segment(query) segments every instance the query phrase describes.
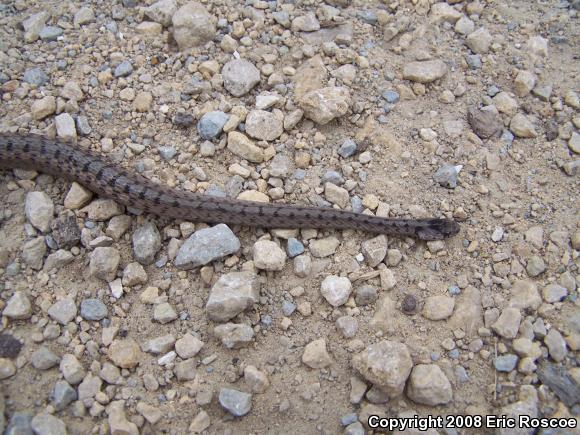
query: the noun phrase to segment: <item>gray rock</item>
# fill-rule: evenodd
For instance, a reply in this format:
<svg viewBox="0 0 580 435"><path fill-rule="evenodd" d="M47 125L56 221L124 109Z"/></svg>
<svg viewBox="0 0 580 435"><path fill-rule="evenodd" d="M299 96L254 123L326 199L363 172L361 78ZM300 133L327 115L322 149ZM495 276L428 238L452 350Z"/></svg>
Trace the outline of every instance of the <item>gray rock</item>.
<svg viewBox="0 0 580 435"><path fill-rule="evenodd" d="M197 125L198 132L200 136L204 139L213 139L219 136L222 132L225 124L229 120L230 116L225 113L221 111L210 111L202 116Z"/></svg>
<svg viewBox="0 0 580 435"><path fill-rule="evenodd" d="M24 412L15 412L11 417L8 425L3 435L34 435L31 425L32 415L28 414Z"/></svg>
<svg viewBox="0 0 580 435"><path fill-rule="evenodd" d="M239 97L246 94L255 86L260 82L260 72L252 63L244 59L235 59L225 64L222 70L222 74L224 81L224 87L234 96Z"/></svg>
<svg viewBox="0 0 580 435"><path fill-rule="evenodd" d="M289 28L291 24L289 17L289 13L286 11L276 11L272 13L272 16L276 22L286 28Z"/></svg>
<svg viewBox="0 0 580 435"><path fill-rule="evenodd" d="M177 153L177 151L174 147L170 146L160 146L156 149L158 149L159 154L164 160L168 161L172 159Z"/></svg>
<svg viewBox="0 0 580 435"><path fill-rule="evenodd" d="M98 299L86 299L81 302L80 307L80 314L85 320L98 321L108 316L108 310L106 306L103 302Z"/></svg>
<svg viewBox="0 0 580 435"><path fill-rule="evenodd" d="M580 404L580 385L577 384L572 376L568 372L566 367L544 361L540 366L537 371L538 378L543 384L548 386L568 408L572 409L575 405Z"/></svg>
<svg viewBox="0 0 580 435"><path fill-rule="evenodd" d="M85 377L86 373L82 365L78 360L73 354L65 354L62 358L60 364L60 370L63 376L68 383L72 385L76 385L80 383Z"/></svg>
<svg viewBox="0 0 580 435"><path fill-rule="evenodd" d="M89 270L90 275L109 282L115 280L117 268L120 260L120 255L117 249L110 247L97 247L92 253L90 257Z"/></svg>
<svg viewBox="0 0 580 435"><path fill-rule="evenodd" d="M303 253L304 253L305 249L303 244L297 239L293 237L292 237L287 240L287 251L289 258L293 258Z"/></svg>
<svg viewBox="0 0 580 435"><path fill-rule="evenodd" d="M176 11L172 16L173 32L173 36L178 45L180 50L184 50L205 44L213 39L216 35L216 19L213 15L209 14L207 10L202 4L195 2L188 2Z"/></svg>
<svg viewBox="0 0 580 435"><path fill-rule="evenodd" d="M59 364L60 358L50 350L43 346L32 353L30 360L33 367L39 370L47 370Z"/></svg>
<svg viewBox="0 0 580 435"><path fill-rule="evenodd" d="M77 308L75 303L73 299L68 297L58 301L51 306L48 310L48 314L52 319L56 321L62 325L66 325L74 319L77 313Z"/></svg>
<svg viewBox="0 0 580 435"><path fill-rule="evenodd" d="M227 225L223 224L219 224L213 227L207 228L197 231L193 234L182 244L174 261L174 265L181 269L191 269L195 267L207 264L215 260L237 252L241 246L239 240Z"/></svg>
<svg viewBox="0 0 580 435"><path fill-rule="evenodd" d="M466 55L465 59L468 66L471 70L476 70L481 68L482 66L481 54L473 54L471 55Z"/></svg>
<svg viewBox="0 0 580 435"><path fill-rule="evenodd" d="M44 41L56 41L58 37L62 35L63 33L63 29L59 27L55 26L44 26L39 33L39 35L40 39Z"/></svg>
<svg viewBox="0 0 580 435"><path fill-rule="evenodd" d="M118 78L119 77L125 77L130 75L133 71L133 67L131 63L127 60L123 60L115 69L114 72L114 76Z"/></svg>
<svg viewBox="0 0 580 435"><path fill-rule="evenodd" d="M55 117L54 122L55 127L57 132L57 136L65 141L75 143L77 139L77 134L74 120L70 114L66 113L61 113Z"/></svg>
<svg viewBox="0 0 580 435"><path fill-rule="evenodd" d="M447 66L442 60L429 60L427 61L422 61L407 63L404 67L403 74L403 78L409 80L421 83L430 83L444 76L447 72Z"/></svg>
<svg viewBox="0 0 580 435"><path fill-rule="evenodd" d="M49 231L54 215L54 205L50 197L43 192L38 191L28 192L26 196L25 205L25 211L27 218L31 224L41 232L46 233Z"/></svg>
<svg viewBox="0 0 580 435"><path fill-rule="evenodd" d="M354 317L350 316L340 316L336 321L336 327L345 338L351 338L355 336L358 329L358 322Z"/></svg>
<svg viewBox="0 0 580 435"><path fill-rule="evenodd" d="M46 73L43 69L39 67L35 67L27 70L24 72L23 79L25 82L35 86L41 86L47 83L49 79L48 75Z"/></svg>
<svg viewBox="0 0 580 435"><path fill-rule="evenodd" d="M76 118L76 128L79 134L83 136L87 136L92 132L92 128L86 116L81 115Z"/></svg>
<svg viewBox="0 0 580 435"><path fill-rule="evenodd" d="M355 296L355 301L358 306L365 306L374 303L378 297L376 288L369 285L364 285L356 289Z"/></svg>
<svg viewBox="0 0 580 435"><path fill-rule="evenodd" d="M325 277L321 284L321 294L327 301L330 304L334 307L340 306L346 303L352 290L352 285L350 281L347 277L342 277L334 275Z"/></svg>
<svg viewBox="0 0 580 435"><path fill-rule="evenodd" d="M365 435L365 430L361 422L357 421L351 424L350 424L345 428L344 435Z"/></svg>
<svg viewBox="0 0 580 435"><path fill-rule="evenodd" d="M222 407L236 417L240 417L246 415L250 411L252 404L252 394L242 392L237 390L226 388L221 388L219 395L219 402Z"/></svg>
<svg viewBox="0 0 580 435"><path fill-rule="evenodd" d="M225 323L227 324L218 325L214 329L214 335L221 341L222 345L228 349L237 349L248 346L252 341L254 337L254 333L251 326L244 324Z"/></svg>
<svg viewBox="0 0 580 435"><path fill-rule="evenodd" d="M152 264L155 260L155 256L161 247L161 236L155 224L151 222L148 222L137 228L133 234L132 241L133 249L133 253L138 262L145 265Z"/></svg>
<svg viewBox="0 0 580 435"><path fill-rule="evenodd" d="M462 167L461 165L444 165L439 167L434 176L434 180L442 186L451 189L457 188L457 177Z"/></svg>
<svg viewBox="0 0 580 435"><path fill-rule="evenodd" d="M497 371L504 372L509 372L515 369L516 365L518 361L518 357L513 354L508 354L502 355L494 359L494 366Z"/></svg>
<svg viewBox="0 0 580 435"><path fill-rule="evenodd" d="M81 238L81 232L74 215L69 215L65 216L61 216L53 221L51 225L52 231L52 236L60 249L69 249L79 243Z"/></svg>
<svg viewBox="0 0 580 435"><path fill-rule="evenodd" d="M168 302L164 302L159 304L155 306L153 316L154 320L158 321L159 323L164 324L171 322L178 318L177 314L172 306Z"/></svg>
<svg viewBox="0 0 580 435"><path fill-rule="evenodd" d="M553 327L548 333L544 339L544 342L548 348L549 353L551 358L559 363L565 359L567 352L566 347L566 343L564 339L560 333Z"/></svg>
<svg viewBox="0 0 580 435"><path fill-rule="evenodd" d="M344 141L339 148L338 153L341 157L346 158L347 158L355 154L357 150L357 144L351 139L345 139Z"/></svg>
<svg viewBox="0 0 580 435"><path fill-rule="evenodd" d="M480 138L485 139L493 137L499 137L503 130L503 123L499 114L495 108L490 106L487 106L481 109L472 106L468 111L468 121L472 129Z"/></svg>
<svg viewBox="0 0 580 435"><path fill-rule="evenodd" d="M75 389L71 387L69 383L61 380L56 382L53 390L51 394L51 399L54 406L57 411L60 411L64 409L73 401L77 399L77 393Z"/></svg>
<svg viewBox="0 0 580 435"><path fill-rule="evenodd" d="M2 313L2 315L15 320L21 320L30 318L32 315L32 306L30 301L28 297L24 292L20 291L16 291L8 301Z"/></svg>
<svg viewBox="0 0 580 435"><path fill-rule="evenodd" d="M206 306L206 311L209 318L214 321L219 322L226 322L245 310L251 308L258 301L260 290L256 275L251 272L232 272L225 275L221 276L212 288Z"/></svg>
<svg viewBox="0 0 580 435"><path fill-rule="evenodd" d="M38 414L32 419L31 423L31 427L35 434L40 435L67 435L67 431L65 423L61 420L54 416L49 414Z"/></svg>
<svg viewBox="0 0 580 435"><path fill-rule="evenodd" d="M381 95L387 102L388 103L393 104L398 102L400 99L400 95L396 91L390 90L386 90L382 92L381 91Z"/></svg>
<svg viewBox="0 0 580 435"><path fill-rule="evenodd" d="M413 367L408 383L407 395L415 402L431 406L442 405L450 402L453 397L452 387L448 379L440 367L434 364L418 364Z"/></svg>
<svg viewBox="0 0 580 435"><path fill-rule="evenodd" d="M93 22L95 19L94 11L89 7L82 7L75 13L73 21L75 26L79 26Z"/></svg>
<svg viewBox="0 0 580 435"><path fill-rule="evenodd" d="M145 15L155 22L159 23L166 27L170 27L172 17L177 10L177 5L175 0L159 0L148 7L144 8Z"/></svg>

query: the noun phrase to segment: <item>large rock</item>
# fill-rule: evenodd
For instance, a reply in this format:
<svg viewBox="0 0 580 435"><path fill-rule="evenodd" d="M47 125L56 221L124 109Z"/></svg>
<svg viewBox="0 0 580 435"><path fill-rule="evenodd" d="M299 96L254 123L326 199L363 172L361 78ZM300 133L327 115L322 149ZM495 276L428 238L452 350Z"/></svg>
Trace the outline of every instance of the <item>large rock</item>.
<svg viewBox="0 0 580 435"><path fill-rule="evenodd" d="M205 7L199 3L195 2L188 2L174 13L172 18L173 28L173 36L181 51L189 48L202 45L212 40L216 34L216 20L214 16L208 13Z"/></svg>
<svg viewBox="0 0 580 435"><path fill-rule="evenodd" d="M324 125L337 118L346 114L351 103L350 93L348 89L344 87L326 87L308 92L300 99L298 103L305 113L305 116L319 124Z"/></svg>
<svg viewBox="0 0 580 435"><path fill-rule="evenodd" d="M503 129L503 123L499 114L496 108L491 106L487 106L481 109L474 107L470 107L467 115L468 121L475 134L484 140L492 137L499 137Z"/></svg>
<svg viewBox="0 0 580 435"><path fill-rule="evenodd" d="M386 340L380 342L369 346L362 352L354 356L352 362L354 368L367 380L375 385L386 393L390 398L394 398L402 393L406 382L411 372L413 363L407 346L402 343Z"/></svg>
<svg viewBox="0 0 580 435"><path fill-rule="evenodd" d="M181 269L190 269L207 264L214 260L219 259L236 252L240 249L240 241L226 224L219 224L215 226L199 230L192 234L181 246L174 261L174 265Z"/></svg>

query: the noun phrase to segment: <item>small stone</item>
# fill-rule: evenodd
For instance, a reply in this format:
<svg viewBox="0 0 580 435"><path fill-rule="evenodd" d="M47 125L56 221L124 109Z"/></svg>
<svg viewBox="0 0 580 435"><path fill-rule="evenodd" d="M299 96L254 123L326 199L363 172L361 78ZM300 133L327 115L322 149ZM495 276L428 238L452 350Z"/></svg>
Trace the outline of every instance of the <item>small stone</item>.
<svg viewBox="0 0 580 435"><path fill-rule="evenodd" d="M327 367L332 364L332 360L326 349L326 342L323 338L309 342L305 347L302 357L302 362L309 367L314 369L318 369Z"/></svg>
<svg viewBox="0 0 580 435"><path fill-rule="evenodd" d="M171 322L178 318L177 314L172 306L169 303L165 302L159 304L155 306L153 316L154 320L158 321L159 323L164 324Z"/></svg>
<svg viewBox="0 0 580 435"><path fill-rule="evenodd" d="M252 341L254 337L254 333L252 328L245 324L226 323L226 324L216 326L214 329L214 335L221 341L222 345L228 349L239 349L248 346Z"/></svg>
<svg viewBox="0 0 580 435"><path fill-rule="evenodd" d="M201 4L197 2L188 2L177 10L172 16L173 32L173 36L178 45L180 50L186 50L190 48L203 45L212 40L216 35L216 20L214 16L208 13L207 9Z"/></svg>
<svg viewBox="0 0 580 435"><path fill-rule="evenodd" d="M75 143L77 139L77 135L75 123L73 118L67 113L62 113L55 117L54 121L56 130L57 132L57 136L67 142Z"/></svg>
<svg viewBox="0 0 580 435"><path fill-rule="evenodd" d="M54 205L50 197L43 192L34 191L29 193L26 195L25 206L25 211L28 221L36 228L43 233L47 233L50 229L54 215Z"/></svg>
<svg viewBox="0 0 580 435"><path fill-rule="evenodd" d="M67 435L67 431L66 426L64 422L58 418L52 415L48 414L38 414L30 421L30 426L35 434L52 435Z"/></svg>
<svg viewBox="0 0 580 435"><path fill-rule="evenodd" d="M0 358L0 380L8 379L9 378L16 374L16 367L13 362L9 359L5 358Z"/></svg>
<svg viewBox="0 0 580 435"><path fill-rule="evenodd" d="M404 297L404 298L401 304L401 309L405 314L409 315L413 315L415 312L417 308L417 301L416 299L413 295L409 294Z"/></svg>
<svg viewBox="0 0 580 435"><path fill-rule="evenodd" d="M189 430L191 434L200 434L208 429L211 424L210 416L206 412L202 410L195 416L190 425Z"/></svg>
<svg viewBox="0 0 580 435"><path fill-rule="evenodd" d="M132 72L133 68L132 64L129 61L125 60L118 65L117 66L114 71L114 75L116 78L129 76Z"/></svg>
<svg viewBox="0 0 580 435"><path fill-rule="evenodd" d="M325 192L325 198L330 202L337 205L342 208L344 208L348 205L349 201L349 194L347 190L332 183L326 181L325 186L324 194Z"/></svg>
<svg viewBox="0 0 580 435"><path fill-rule="evenodd" d="M136 407L137 411L152 425L156 424L161 418L162 418L163 414L161 410L144 402L139 402Z"/></svg>
<svg viewBox="0 0 580 435"><path fill-rule="evenodd" d="M358 324L357 320L353 317L349 316L341 316L336 321L336 327L345 338L351 338L355 336L358 329Z"/></svg>
<svg viewBox="0 0 580 435"><path fill-rule="evenodd" d="M442 60L430 60L428 61L423 61L407 63L404 67L403 74L404 79L420 83L430 83L444 76L447 72L447 66Z"/></svg>
<svg viewBox="0 0 580 435"><path fill-rule="evenodd" d="M68 383L72 385L76 385L80 383L85 377L86 373L82 365L74 355L70 354L64 354L60 362L60 370L63 376Z"/></svg>
<svg viewBox="0 0 580 435"><path fill-rule="evenodd" d="M260 289L255 273L249 272L232 272L225 275L221 276L212 288L205 308L208 316L212 320L218 322L226 322L245 310L251 308L258 301Z"/></svg>
<svg viewBox="0 0 580 435"><path fill-rule="evenodd" d="M253 247L253 258L256 268L264 270L275 271L283 270L287 258L285 252L274 242L266 240L262 240L255 243Z"/></svg>
<svg viewBox="0 0 580 435"><path fill-rule="evenodd" d="M108 310L106 306L103 302L98 299L86 299L81 301L80 310L81 315L85 320L98 321L108 316Z"/></svg>
<svg viewBox="0 0 580 435"><path fill-rule="evenodd" d="M89 270L90 275L108 282L115 280L118 265L120 261L120 255L117 249L110 247L97 247L92 253L90 257Z"/></svg>
<svg viewBox="0 0 580 435"><path fill-rule="evenodd" d="M468 35L464 43L470 48L473 53L478 54L484 54L488 52L492 41L492 37L490 33L485 28L481 28L473 32Z"/></svg>
<svg viewBox="0 0 580 435"><path fill-rule="evenodd" d="M236 417L240 417L246 415L251 410L252 402L252 394L245 393L234 389L226 388L221 388L219 395L219 402L222 407Z"/></svg>
<svg viewBox="0 0 580 435"><path fill-rule="evenodd" d="M355 296L355 301L358 306L364 306L372 304L376 301L378 297L376 288L369 285L364 285L356 289Z"/></svg>
<svg viewBox="0 0 580 435"><path fill-rule="evenodd" d="M361 246L361 250L367 262L370 267L374 267L381 263L385 257L387 253L387 249L388 245L387 239L385 235L380 235L372 239L364 241Z"/></svg>
<svg viewBox="0 0 580 435"><path fill-rule="evenodd" d="M503 310L500 316L497 320L491 327L497 334L505 338L511 339L515 338L518 332L521 320L520 310L515 308L507 308Z"/></svg>
<svg viewBox="0 0 580 435"><path fill-rule="evenodd" d="M519 72L514 81L514 91L516 95L520 97L524 97L532 91L536 84L537 78L532 72L523 70Z"/></svg>
<svg viewBox="0 0 580 435"><path fill-rule="evenodd" d="M52 114L56 112L56 98L53 96L47 96L39 100L34 101L31 107L31 114L33 119L37 120L41 120Z"/></svg>
<svg viewBox="0 0 580 435"><path fill-rule="evenodd" d="M24 39L26 43L31 43L35 41L39 38L39 34L41 30L49 19L51 14L44 10L32 15L26 19L21 22L22 26L25 32L24 35Z"/></svg>
<svg viewBox="0 0 580 435"><path fill-rule="evenodd" d="M342 116L346 114L351 103L350 93L347 87L327 87L313 90L305 94L299 99L298 103L304 111L304 115L318 124L323 125L327 124L334 119Z"/></svg>
<svg viewBox="0 0 580 435"><path fill-rule="evenodd" d="M408 383L407 394L414 402L430 406L435 406L449 403L453 397L452 387L448 379L440 367L434 364L418 364L413 367Z"/></svg>
<svg viewBox="0 0 580 435"><path fill-rule="evenodd" d="M526 309L530 308L533 310L537 310L543 301L540 296L535 283L529 280L519 280L514 282L511 292L511 298L509 302L509 307L520 309Z"/></svg>
<svg viewBox="0 0 580 435"><path fill-rule="evenodd" d="M351 139L345 139L338 150L338 153L341 157L346 158L350 157L356 153L357 149L357 144Z"/></svg>
<svg viewBox="0 0 580 435"><path fill-rule="evenodd" d="M293 237L292 237L287 240L287 253L290 258L293 258L303 253L304 253L305 249L303 244L297 239Z"/></svg>
<svg viewBox="0 0 580 435"><path fill-rule="evenodd" d="M507 354L505 355L501 355L494 359L494 366L497 371L504 372L509 372L515 369L518 361L518 356L511 354Z"/></svg>
<svg viewBox="0 0 580 435"><path fill-rule="evenodd" d="M284 129L282 120L278 118L275 114L264 110L251 110L246 117L246 130L247 134L254 138L259 140L272 141L278 138L283 133Z"/></svg>
<svg viewBox="0 0 580 435"><path fill-rule="evenodd" d="M564 287L557 284L549 284L542 289L542 296L544 300L548 303L554 303L559 302L563 299L568 295L568 290Z"/></svg>
<svg viewBox="0 0 580 435"><path fill-rule="evenodd" d="M243 134L236 131L231 131L228 135L227 147L232 153L249 161L255 163L259 163L264 162L265 158L263 149L255 145L253 141Z"/></svg>
<svg viewBox="0 0 580 435"><path fill-rule="evenodd" d="M146 265L152 264L155 260L155 256L161 247L161 236L155 224L151 222L147 222L147 223L138 227L133 234L132 238L133 254L139 263Z"/></svg>
<svg viewBox="0 0 580 435"><path fill-rule="evenodd" d="M97 221L105 221L115 216L122 214L124 209L119 204L112 200L104 199L98 199L93 201L86 207L82 210L85 211L85 209L90 220Z"/></svg>
<svg viewBox="0 0 580 435"><path fill-rule="evenodd" d="M543 58L548 56L548 40L540 36L529 37L531 38L528 41L527 47L530 54L535 57Z"/></svg>
<svg viewBox="0 0 580 435"><path fill-rule="evenodd" d="M451 297L443 295L438 295L426 298L423 310L423 316L430 320L442 320L447 318L452 315L455 304L455 299Z"/></svg>
<svg viewBox="0 0 580 435"><path fill-rule="evenodd" d="M296 32L300 31L307 32L311 32L316 31L320 29L320 24L313 12L308 14L296 17L291 23L291 27L292 31Z"/></svg>
<svg viewBox="0 0 580 435"><path fill-rule="evenodd" d="M205 344L202 341L187 332L183 337L175 342L175 350L178 355L183 359L188 359L193 357L197 355Z"/></svg>
<svg viewBox="0 0 580 435"><path fill-rule="evenodd" d="M45 84L49 81L49 78L45 71L39 67L35 67L37 68L32 68L25 71L23 75L23 80L27 83L34 86L41 86Z"/></svg>
<svg viewBox="0 0 580 435"><path fill-rule="evenodd" d="M110 434L139 435L139 430L136 424L127 420L124 410L124 401L112 401L108 407L108 420L107 422L110 428Z"/></svg>
<svg viewBox="0 0 580 435"><path fill-rule="evenodd" d="M483 139L487 139L500 136L503 129L503 123L496 108L489 106L487 106L481 109L474 107L470 107L468 111L468 121L475 134Z"/></svg>
<svg viewBox="0 0 580 435"><path fill-rule="evenodd" d="M497 108L499 112L504 113L509 116L513 116L517 113L518 105L517 101L510 96L507 92L500 92L494 96L493 101L494 104Z"/></svg>
<svg viewBox="0 0 580 435"><path fill-rule="evenodd" d="M206 139L212 139L216 138L220 135L223 130L224 125L226 124L230 117L230 116L225 113L221 111L212 111L203 115L199 121L197 125L198 132L201 138Z"/></svg>
<svg viewBox="0 0 580 435"><path fill-rule="evenodd" d="M239 240L227 225L223 224L219 224L212 227L199 230L192 234L181 246L174 261L174 265L181 269L190 269L207 264L215 260L237 252L241 246Z"/></svg>
<svg viewBox="0 0 580 435"><path fill-rule="evenodd" d="M510 129L514 134L515 136L523 138L533 138L537 137L537 133L534 126L530 120L526 116L522 114L516 114L512 119L510 123Z"/></svg>
<svg viewBox="0 0 580 435"><path fill-rule="evenodd" d="M546 266L543 259L538 256L532 256L528 261L526 268L527 273L531 277L535 277L541 274L546 270Z"/></svg>
<svg viewBox="0 0 580 435"><path fill-rule="evenodd" d="M465 15L462 15L462 16L455 24L454 30L458 33L464 35L468 35L471 33L475 30L475 23Z"/></svg>
<svg viewBox="0 0 580 435"><path fill-rule="evenodd" d="M73 21L76 26L81 26L95 21L95 16L93 10L89 7L82 7L75 13Z"/></svg>
<svg viewBox="0 0 580 435"><path fill-rule="evenodd" d="M159 0L148 7L144 8L143 13L149 18L156 22L161 24L166 27L169 27L171 24L171 19L174 14L177 10L177 5L175 0Z"/></svg>
<svg viewBox="0 0 580 435"><path fill-rule="evenodd" d="M570 150L577 154L580 154L580 136L577 132L573 132L568 142L568 146Z"/></svg>
<svg viewBox="0 0 580 435"><path fill-rule="evenodd" d="M30 361L33 367L38 370L47 370L59 364L60 358L48 348L42 346L31 354Z"/></svg>
<svg viewBox="0 0 580 435"><path fill-rule="evenodd" d="M345 277L341 277L334 275L326 277L322 282L321 287L321 294L332 306L337 307L346 303L352 291L352 285L349 279Z"/></svg>
<svg viewBox="0 0 580 435"><path fill-rule="evenodd" d="M554 328L552 328L545 337L544 342L548 348L549 353L551 358L557 362L563 361L566 356L567 352L566 347L566 343L564 339L560 333Z"/></svg>
<svg viewBox="0 0 580 435"><path fill-rule="evenodd" d="M121 368L129 369L138 365L142 360L142 353L140 347L132 338L127 338L114 340L109 349L109 356L115 365Z"/></svg>
<svg viewBox="0 0 580 435"><path fill-rule="evenodd" d="M53 404L56 410L59 411L64 409L72 402L77 399L77 393L75 389L71 387L69 383L65 381L57 381L51 394Z"/></svg>
<svg viewBox="0 0 580 435"><path fill-rule="evenodd" d="M19 354L24 344L19 340L8 334L0 334L0 358L16 358Z"/></svg>
<svg viewBox="0 0 580 435"><path fill-rule="evenodd" d="M30 318L32 315L32 306L30 301L28 297L24 292L20 291L16 291L8 301L2 313L2 315L14 320L21 320Z"/></svg>
<svg viewBox="0 0 580 435"><path fill-rule="evenodd" d="M252 63L244 59L235 59L225 64L222 70L222 74L224 81L224 86L226 90L236 97L240 97L246 94L255 86L260 82L260 72Z"/></svg>
<svg viewBox="0 0 580 435"><path fill-rule="evenodd" d="M433 177L435 181L443 187L453 189L457 187L457 177L462 168L462 165L442 165L436 172Z"/></svg>
<svg viewBox="0 0 580 435"><path fill-rule="evenodd" d="M409 352L407 348L404 344L388 340L384 340L374 344L370 345L362 352L356 355L352 359L352 365L364 378L382 390L391 398L399 396L403 391L405 384L413 366L412 360Z"/></svg>

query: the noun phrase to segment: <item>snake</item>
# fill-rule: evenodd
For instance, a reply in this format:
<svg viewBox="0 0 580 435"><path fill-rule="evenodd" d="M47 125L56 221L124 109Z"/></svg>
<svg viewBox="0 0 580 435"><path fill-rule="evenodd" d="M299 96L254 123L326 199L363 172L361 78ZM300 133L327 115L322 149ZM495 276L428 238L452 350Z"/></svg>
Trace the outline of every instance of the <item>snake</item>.
<svg viewBox="0 0 580 435"><path fill-rule="evenodd" d="M127 207L139 209L150 214L195 222L218 223L275 229L311 228L316 229L350 229L395 236L407 236L428 241L442 239L456 235L459 231L459 224L452 219L440 218L409 219L405 218L388 218L331 208L239 200L181 190L153 182L140 174L132 173L95 151L78 146L69 141L52 139L33 134L23 135L12 133L0 133L0 169L24 169L35 170L76 182L102 197L111 199Z"/></svg>

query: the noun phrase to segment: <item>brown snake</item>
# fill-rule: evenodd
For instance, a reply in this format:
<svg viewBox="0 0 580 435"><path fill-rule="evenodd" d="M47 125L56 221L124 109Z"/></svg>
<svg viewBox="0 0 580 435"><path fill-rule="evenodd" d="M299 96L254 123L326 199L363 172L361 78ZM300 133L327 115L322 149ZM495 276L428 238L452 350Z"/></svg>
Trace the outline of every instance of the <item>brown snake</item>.
<svg viewBox="0 0 580 435"><path fill-rule="evenodd" d="M131 174L119 166L93 152L64 143L34 135L26 136L11 134L0 134L0 168L12 168L33 169L78 182L99 195L110 198L124 205L140 209L156 215L200 222L235 224L255 227L276 228L318 228L353 229L399 236L410 236L425 240L435 240L456 235L460 226L453 220L436 218L420 219L391 219L326 208L264 203L228 199L182 191L157 184L138 174Z"/></svg>

